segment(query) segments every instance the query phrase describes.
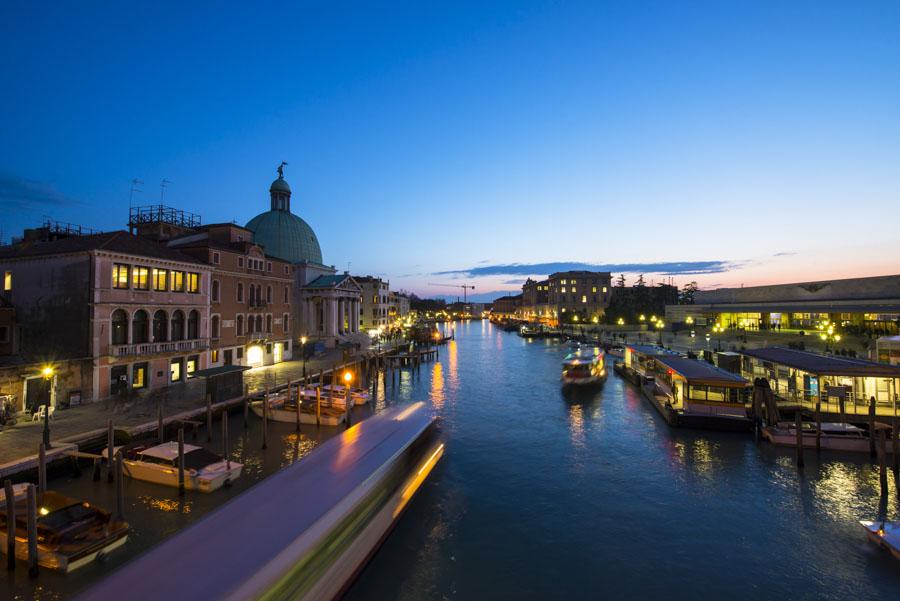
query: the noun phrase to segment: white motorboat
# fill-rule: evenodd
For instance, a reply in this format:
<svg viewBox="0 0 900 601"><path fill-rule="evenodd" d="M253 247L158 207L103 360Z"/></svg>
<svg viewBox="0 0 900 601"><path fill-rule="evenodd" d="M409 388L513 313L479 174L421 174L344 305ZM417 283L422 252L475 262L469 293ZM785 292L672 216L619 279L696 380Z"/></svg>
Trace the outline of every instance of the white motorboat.
<svg viewBox="0 0 900 601"><path fill-rule="evenodd" d="M139 446L123 448L124 473L132 478L178 488L178 442L171 441L154 446ZM212 492L240 476L243 464L232 461L227 461L221 456L202 447L184 444L185 484L186 489L204 492ZM103 455L107 454L104 448Z"/></svg>
<svg viewBox="0 0 900 601"><path fill-rule="evenodd" d="M870 452L870 440L867 431L851 424L847 423L826 422L821 424L820 447L824 449L851 452ZM781 422L776 426L765 426L762 430L763 436L773 444L781 446L797 446L796 425L789 422ZM816 424L812 422L803 422L801 429L802 444L806 448L816 448ZM892 453L891 445L887 445L887 452Z"/></svg>
<svg viewBox="0 0 900 601"><path fill-rule="evenodd" d="M332 403L332 398L322 397L320 406L317 411L315 395L311 401L304 400L300 405L300 422L304 424L336 426L345 421L346 412L343 406L339 407ZM279 422L297 423L297 402L285 399L285 395L269 396L267 418ZM259 417L263 417L263 400L257 400L250 403L251 410Z"/></svg>
<svg viewBox="0 0 900 601"><path fill-rule="evenodd" d="M114 518L105 510L54 491L47 491L37 496L38 564L46 568L69 573L126 544L129 528L128 523ZM28 560L27 513L27 484L15 484L13 488L16 517L14 531L16 557L21 560ZM0 552L6 553L9 532L7 519L5 490L0 487Z"/></svg>
<svg viewBox="0 0 900 601"><path fill-rule="evenodd" d="M890 550L892 554L895 558L900 559L900 522L872 521L861 520L860 523L866 531L869 539L876 544Z"/></svg>
<svg viewBox="0 0 900 601"><path fill-rule="evenodd" d="M366 405L370 400L370 394L365 390L355 387L350 387L350 395L355 405ZM336 399L345 400L346 388L342 385L324 385L323 390Z"/></svg>
<svg viewBox="0 0 900 601"><path fill-rule="evenodd" d="M605 381L607 374L605 363L605 355L602 350L597 349L588 356L584 356L581 352L568 355L563 361L561 378L563 385L596 385L601 384Z"/></svg>

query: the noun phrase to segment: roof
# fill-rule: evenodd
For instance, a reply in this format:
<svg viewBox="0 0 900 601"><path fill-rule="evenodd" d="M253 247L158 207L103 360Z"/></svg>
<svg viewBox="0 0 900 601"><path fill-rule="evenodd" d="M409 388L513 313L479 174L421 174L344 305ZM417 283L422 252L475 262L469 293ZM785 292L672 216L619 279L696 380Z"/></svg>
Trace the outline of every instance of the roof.
<svg viewBox="0 0 900 601"><path fill-rule="evenodd" d="M678 353L662 347L653 345L624 345L629 349L639 354L651 356L663 355L680 356Z"/></svg>
<svg viewBox="0 0 900 601"><path fill-rule="evenodd" d="M750 384L743 377L715 366L706 362L679 356L661 355L653 358L658 362L666 366L686 379L689 384L702 384L732 387L742 387Z"/></svg>
<svg viewBox="0 0 900 601"><path fill-rule="evenodd" d="M298 216L286 210L271 210L260 214L249 221L246 227L254 232L254 243L263 246L267 254L293 263L305 262L322 264L322 254L318 239L311 226Z"/></svg>
<svg viewBox="0 0 900 601"><path fill-rule="evenodd" d="M126 231L115 231L95 235L75 236L44 242L38 242L0 248L0 259L17 259L31 257L80 253L100 250L173 261L202 264L196 259L178 251L141 237L133 235Z"/></svg>
<svg viewBox="0 0 900 601"><path fill-rule="evenodd" d="M804 351L779 347L769 347L769 348L746 350L740 352L744 355L802 370L809 373L823 375L874 376L880 376L900 378L900 366L896 366L859 359L820 354Z"/></svg>
<svg viewBox="0 0 900 601"><path fill-rule="evenodd" d="M252 368L248 366L234 365L224 365L222 366L195 371L189 376L192 377L208 378L236 372L243 372Z"/></svg>
<svg viewBox="0 0 900 601"><path fill-rule="evenodd" d="M170 441L159 445L145 449L141 453L141 454L166 460L173 460L178 458L178 442L174 441ZM188 444L184 444L184 454L200 448L200 447Z"/></svg>
<svg viewBox="0 0 900 601"><path fill-rule="evenodd" d="M315 288L319 289L332 288L336 288L349 279L351 279L349 275L343 274L337 274L333 275L321 275L304 286L304 288Z"/></svg>

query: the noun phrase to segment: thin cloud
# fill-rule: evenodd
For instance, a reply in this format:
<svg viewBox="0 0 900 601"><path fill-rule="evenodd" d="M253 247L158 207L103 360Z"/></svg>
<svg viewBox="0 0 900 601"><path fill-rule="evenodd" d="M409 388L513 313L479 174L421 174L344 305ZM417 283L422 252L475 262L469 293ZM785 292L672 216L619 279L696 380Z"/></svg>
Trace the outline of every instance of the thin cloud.
<svg viewBox="0 0 900 601"><path fill-rule="evenodd" d="M32 211L49 206L57 207L64 206L76 206L80 204L77 200L71 198L59 192L52 184L31 180L8 174L0 174L0 210L9 211Z"/></svg>
<svg viewBox="0 0 900 601"><path fill-rule="evenodd" d="M477 266L464 269L435 272L434 275L480 277L504 275L519 276L545 276L555 272L576 270L605 271L616 273L634 273L657 274L670 276L685 275L701 275L727 272L738 266L739 262L724 260L639 263L619 263L605 264L578 262L520 263Z"/></svg>

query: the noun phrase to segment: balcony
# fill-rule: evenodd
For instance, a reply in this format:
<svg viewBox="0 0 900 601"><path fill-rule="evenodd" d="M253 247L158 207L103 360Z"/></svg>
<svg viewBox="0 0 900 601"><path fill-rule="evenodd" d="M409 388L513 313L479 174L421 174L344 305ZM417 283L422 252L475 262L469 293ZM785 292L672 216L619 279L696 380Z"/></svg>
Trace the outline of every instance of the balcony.
<svg viewBox="0 0 900 601"><path fill-rule="evenodd" d="M112 345L110 354L115 357L138 356L143 356L167 353L176 353L200 350L204 350L209 348L209 338L201 338L199 339L160 342L137 343L124 345Z"/></svg>
<svg viewBox="0 0 900 601"><path fill-rule="evenodd" d="M264 310L267 308L268 304L265 300L252 300L248 302L248 308L251 310Z"/></svg>

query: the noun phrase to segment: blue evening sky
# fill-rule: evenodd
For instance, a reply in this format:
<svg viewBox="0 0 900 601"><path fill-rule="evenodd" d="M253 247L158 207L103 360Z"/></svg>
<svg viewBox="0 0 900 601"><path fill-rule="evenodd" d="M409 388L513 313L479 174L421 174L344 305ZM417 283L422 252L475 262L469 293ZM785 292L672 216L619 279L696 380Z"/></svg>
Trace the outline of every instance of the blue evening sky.
<svg viewBox="0 0 900 601"><path fill-rule="evenodd" d="M157 203L161 178L171 180L165 203L201 214L204 221L246 221L268 207L268 186L281 159L294 192L293 207L318 233L326 263L357 273L387 275L393 286L431 295L450 292L427 283L472 280L480 293L517 288L521 279L576 262L662 279L668 273L680 284L696 278L704 287L900 273L900 2L458 2L363 3L5 2L0 9L0 223L4 241L48 217L105 230L125 227L131 178L145 181L136 203Z"/></svg>

